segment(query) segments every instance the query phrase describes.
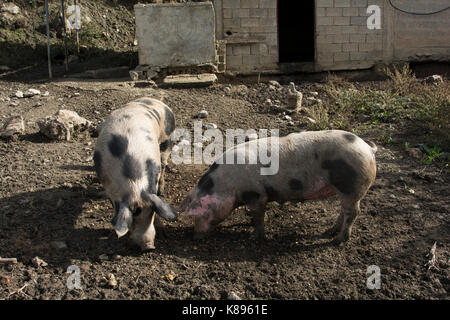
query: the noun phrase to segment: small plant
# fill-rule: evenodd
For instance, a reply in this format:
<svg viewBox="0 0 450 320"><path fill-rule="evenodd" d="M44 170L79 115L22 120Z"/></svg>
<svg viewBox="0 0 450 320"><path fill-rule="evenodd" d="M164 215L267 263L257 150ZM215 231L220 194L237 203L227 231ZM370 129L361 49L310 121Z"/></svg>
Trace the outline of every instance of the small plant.
<svg viewBox="0 0 450 320"><path fill-rule="evenodd" d="M422 160L423 164L428 164L426 165L432 164L435 160L439 161L443 153L439 147L437 146L435 146L431 149L424 147L425 152Z"/></svg>
<svg viewBox="0 0 450 320"><path fill-rule="evenodd" d="M411 145L407 142L405 142L404 145L405 149L407 149L411 148Z"/></svg>
<svg viewBox="0 0 450 320"><path fill-rule="evenodd" d="M328 109L326 107L323 103L318 103L309 111L309 115L316 121L314 123L312 122L309 123L308 126L310 130L321 130L330 129L330 125L328 113Z"/></svg>
<svg viewBox="0 0 450 320"><path fill-rule="evenodd" d="M393 90L397 92L398 94L403 95L407 94L414 84L417 82L414 74L407 64L406 64L399 70L395 65L392 72L389 68L385 68L385 73L390 79L393 85Z"/></svg>

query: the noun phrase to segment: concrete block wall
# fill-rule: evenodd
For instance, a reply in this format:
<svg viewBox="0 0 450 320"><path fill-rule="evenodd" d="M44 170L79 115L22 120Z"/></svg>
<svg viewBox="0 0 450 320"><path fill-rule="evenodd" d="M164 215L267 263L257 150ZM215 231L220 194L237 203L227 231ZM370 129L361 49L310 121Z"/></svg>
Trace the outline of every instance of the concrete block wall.
<svg viewBox="0 0 450 320"><path fill-rule="evenodd" d="M367 9L369 5L377 5L381 8L382 19L385 1L379 0L316 0L316 64L315 68L317 71L326 70L352 69L367 68L372 66L375 62L383 60L384 54L384 29L375 29L372 30L367 28L367 20L368 18Z"/></svg>
<svg viewBox="0 0 450 320"><path fill-rule="evenodd" d="M278 48L277 25L277 0L222 0L213 2L216 12L216 19L222 20L215 24L218 26L217 38L226 40L227 45L226 54L226 66L227 70L232 71L249 72L263 70L276 70L278 67Z"/></svg>
<svg viewBox="0 0 450 320"><path fill-rule="evenodd" d="M389 55L388 59L393 61L426 60L430 59L446 61L450 61L450 10L446 10L439 13L424 15L415 15L407 14L393 10L386 13L389 22L387 35L390 40L387 43L387 51ZM394 3L400 8L409 12L424 13L431 13L436 12L448 7L450 1L446 0L414 1L402 0L396 0Z"/></svg>

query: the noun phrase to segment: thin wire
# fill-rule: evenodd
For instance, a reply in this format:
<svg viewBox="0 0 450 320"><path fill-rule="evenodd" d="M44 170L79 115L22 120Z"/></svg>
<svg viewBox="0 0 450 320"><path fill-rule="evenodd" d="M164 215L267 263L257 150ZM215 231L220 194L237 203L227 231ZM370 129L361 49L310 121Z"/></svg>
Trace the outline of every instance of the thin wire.
<svg viewBox="0 0 450 320"><path fill-rule="evenodd" d="M432 15L443 12L449 9L450 9L450 6L449 6L445 8L434 12L424 13L409 12L400 8L396 6L392 3L392 0L388 0L391 6L395 9L399 11L407 14L416 15Z"/></svg>

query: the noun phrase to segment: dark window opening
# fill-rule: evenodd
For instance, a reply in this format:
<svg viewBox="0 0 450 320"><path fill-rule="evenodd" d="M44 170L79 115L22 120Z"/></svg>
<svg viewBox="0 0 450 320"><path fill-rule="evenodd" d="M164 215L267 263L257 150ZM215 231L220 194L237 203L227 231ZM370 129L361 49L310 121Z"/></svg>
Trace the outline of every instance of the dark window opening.
<svg viewBox="0 0 450 320"><path fill-rule="evenodd" d="M277 0L278 16L278 27L279 49L279 63L308 62L314 61L315 51L314 45L315 25L315 11L314 0L291 1Z"/></svg>

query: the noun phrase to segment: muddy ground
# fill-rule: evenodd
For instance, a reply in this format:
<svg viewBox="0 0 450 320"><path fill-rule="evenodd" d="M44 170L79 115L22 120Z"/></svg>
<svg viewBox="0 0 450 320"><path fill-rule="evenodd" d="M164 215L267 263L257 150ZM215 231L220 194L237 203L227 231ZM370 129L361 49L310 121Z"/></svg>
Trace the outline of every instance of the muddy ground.
<svg viewBox="0 0 450 320"><path fill-rule="evenodd" d="M339 201L335 198L323 201L284 205L270 204L266 216L266 241L258 244L252 236L253 229L245 208L238 209L210 238L200 241L192 240L192 219L183 216L175 223L167 223L166 236L157 235L156 250L142 253L127 238L117 239L111 226L113 211L93 170L92 154L96 138L88 137L69 142L52 142L40 135L35 121L62 108L73 110L97 124L113 110L135 98L148 95L162 97L175 113L178 127L193 128L193 116L203 109L209 110L209 117L203 121L216 123L220 129L235 128L279 128L282 135L303 129L302 115L292 117L296 125L291 126L278 114L265 107L265 99L282 100L284 91L271 89L265 80L259 84L254 81L233 81L230 93L225 91L223 86L231 81L226 79L209 88L187 89L156 89L123 81L92 82L66 79L47 82L0 81L0 122L14 112L25 117L26 133L16 141L0 141L0 257L17 257L18 263L14 265L0 265L0 299L224 299L232 292L244 299L448 299L450 237L448 168L424 164L406 153L402 143L421 143L425 133L412 123L394 123L361 131L361 136L377 143L377 180L361 203L362 212L356 221L350 241L341 247L332 246L327 239L317 240L317 236L333 225L339 213ZM171 165L167 176L167 201L177 205L206 170L207 165ZM368 290L366 269L372 265L379 266L381 273L381 289ZM81 289L68 290L66 269L73 264L80 267ZM49 92L49 96L7 100L17 90L26 91L29 87ZM318 91L320 99L325 94L320 83L296 81L297 87L308 96L311 91ZM436 241L437 264L428 271L429 251ZM31 261L36 255L49 264L45 267L35 267ZM118 285L112 286L104 280L114 274ZM386 143L386 130L399 143ZM63 241L68 248L56 249L54 241ZM357 85L377 87L380 83L368 82ZM286 89L288 82L279 79ZM353 123L353 129L364 124Z"/></svg>

